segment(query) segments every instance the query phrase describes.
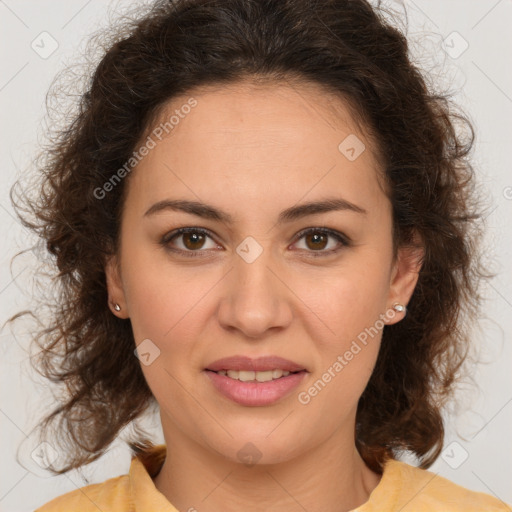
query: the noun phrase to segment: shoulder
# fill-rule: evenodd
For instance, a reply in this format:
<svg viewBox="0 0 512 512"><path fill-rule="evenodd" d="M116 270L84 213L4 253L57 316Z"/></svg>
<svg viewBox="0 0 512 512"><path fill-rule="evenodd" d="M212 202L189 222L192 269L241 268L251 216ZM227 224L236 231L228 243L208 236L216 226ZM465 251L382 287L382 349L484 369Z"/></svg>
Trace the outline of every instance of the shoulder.
<svg viewBox="0 0 512 512"><path fill-rule="evenodd" d="M112 478L101 483L93 484L71 491L55 498L33 512L67 512L72 510L78 512L98 512L99 509L103 512L131 511L130 502L129 475L123 475Z"/></svg>
<svg viewBox="0 0 512 512"><path fill-rule="evenodd" d="M152 477L158 472L166 456L166 445L148 445L143 449L137 450L137 455L133 456L128 474L111 478L101 483L92 484L72 491L57 497L33 512L40 512L128 512L138 510L154 510L176 512L176 510L155 487Z"/></svg>
<svg viewBox="0 0 512 512"><path fill-rule="evenodd" d="M441 511L446 512L473 512L485 510L487 512L510 512L511 508L498 498L488 494L469 490L441 476L435 472L418 468L401 461L390 460L385 467L383 476L376 490L383 484L383 490L388 496L393 495L394 507L403 512Z"/></svg>

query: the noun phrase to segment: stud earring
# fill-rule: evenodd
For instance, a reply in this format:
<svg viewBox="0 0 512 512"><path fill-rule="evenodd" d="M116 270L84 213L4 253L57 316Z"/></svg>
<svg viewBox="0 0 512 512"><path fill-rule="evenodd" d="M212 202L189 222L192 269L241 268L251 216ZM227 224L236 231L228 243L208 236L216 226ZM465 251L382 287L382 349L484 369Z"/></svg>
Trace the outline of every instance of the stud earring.
<svg viewBox="0 0 512 512"><path fill-rule="evenodd" d="M114 306L114 310L118 312L121 310L121 306L119 304L115 303Z"/></svg>
<svg viewBox="0 0 512 512"><path fill-rule="evenodd" d="M396 302L393 306L393 309L398 312L401 312L405 310L406 309L404 305L397 303Z"/></svg>

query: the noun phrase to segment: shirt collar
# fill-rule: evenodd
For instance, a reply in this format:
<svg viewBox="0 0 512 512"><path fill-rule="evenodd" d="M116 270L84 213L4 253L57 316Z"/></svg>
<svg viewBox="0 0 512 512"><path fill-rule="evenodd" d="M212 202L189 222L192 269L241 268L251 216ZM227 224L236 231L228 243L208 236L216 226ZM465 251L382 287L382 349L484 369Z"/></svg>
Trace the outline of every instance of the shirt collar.
<svg viewBox="0 0 512 512"><path fill-rule="evenodd" d="M129 475L131 499L134 512L153 512L157 510L161 512L179 512L156 487L152 479L158 474L166 457L166 445L156 445L140 453L132 458ZM381 480L370 496L368 501L352 512L369 512L378 511L383 503L391 503L390 510L394 509L393 504L397 502L399 490L403 484L401 470L403 463L389 458L385 465Z"/></svg>
<svg viewBox="0 0 512 512"><path fill-rule="evenodd" d="M159 471L166 457L166 445L157 445L133 457L130 466L129 476L131 499L134 512L153 512L157 510L160 512L179 512L156 487L152 479Z"/></svg>

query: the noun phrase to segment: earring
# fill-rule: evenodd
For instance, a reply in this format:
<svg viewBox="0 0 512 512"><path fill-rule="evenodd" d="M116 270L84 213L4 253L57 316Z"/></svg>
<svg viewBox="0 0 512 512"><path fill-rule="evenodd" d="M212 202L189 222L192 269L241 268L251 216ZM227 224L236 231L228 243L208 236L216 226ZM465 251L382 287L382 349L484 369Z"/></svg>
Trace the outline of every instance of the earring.
<svg viewBox="0 0 512 512"><path fill-rule="evenodd" d="M119 304L115 303L114 306L115 311L119 312L121 310L121 306Z"/></svg>
<svg viewBox="0 0 512 512"><path fill-rule="evenodd" d="M393 309L398 312L401 312L405 310L406 309L404 305L397 303L396 302L393 306Z"/></svg>

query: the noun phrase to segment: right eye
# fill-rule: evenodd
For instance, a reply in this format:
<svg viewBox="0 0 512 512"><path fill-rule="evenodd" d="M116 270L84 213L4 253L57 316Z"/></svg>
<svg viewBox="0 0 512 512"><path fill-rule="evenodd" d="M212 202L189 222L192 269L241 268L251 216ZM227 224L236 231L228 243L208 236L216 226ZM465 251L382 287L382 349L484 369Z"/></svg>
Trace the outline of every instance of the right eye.
<svg viewBox="0 0 512 512"><path fill-rule="evenodd" d="M214 247L204 249L205 240L209 238L213 240L209 231L202 228L189 227L185 228L180 228L169 233L164 236L160 243L173 252L178 252L184 255L193 257L200 256L204 250L208 250ZM173 240L181 240L181 247L176 248ZM215 242L214 246L219 247Z"/></svg>

